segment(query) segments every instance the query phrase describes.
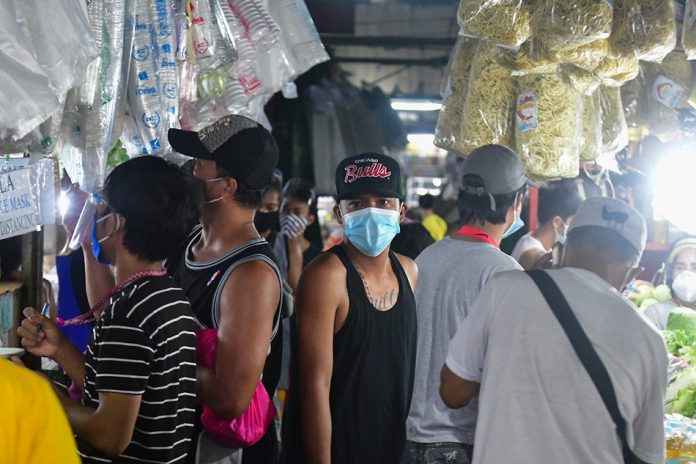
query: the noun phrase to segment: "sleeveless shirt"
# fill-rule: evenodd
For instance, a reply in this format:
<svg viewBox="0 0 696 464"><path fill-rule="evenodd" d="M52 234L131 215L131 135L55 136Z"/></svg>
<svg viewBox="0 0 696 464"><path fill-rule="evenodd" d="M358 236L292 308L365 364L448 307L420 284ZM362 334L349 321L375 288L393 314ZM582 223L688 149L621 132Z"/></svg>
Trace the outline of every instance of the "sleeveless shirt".
<svg viewBox="0 0 696 464"><path fill-rule="evenodd" d="M416 353L416 312L414 295L407 277L395 254L390 252L389 257L399 285L398 299L394 307L386 311L378 311L369 301L362 279L343 247L337 245L329 251L339 258L347 271L347 289L349 297L349 312L343 325L333 338L333 370L329 398L332 422L332 442L331 447L332 463L362 463L396 464L401 461L406 439L405 425L410 406L413 384ZM300 415L303 411L298 395L300 379L296 357L297 347L293 340L293 359L291 363L291 384L288 402L288 417L284 445L287 463L297 464L305 462L302 440Z"/></svg>
<svg viewBox="0 0 696 464"><path fill-rule="evenodd" d="M192 248L201 237L202 227L196 227L183 247L166 262L167 271L178 283L190 301L194 314L200 325L209 328L217 328L219 323L221 294L225 284L236 267L249 261L260 260L272 267L278 276L280 285L280 274L275 257L268 243L263 239L254 239L221 257L207 262L197 262L193 260ZM279 303L274 319L274 329L269 351L263 371L262 383L272 399L279 381L282 355L282 331L278 330L282 303ZM277 442L275 428L272 423L266 434L259 442L243 451L243 463L270 463L277 452ZM200 420L202 409L198 406L191 454L195 454L199 434L203 430ZM191 455L189 461L193 463Z"/></svg>

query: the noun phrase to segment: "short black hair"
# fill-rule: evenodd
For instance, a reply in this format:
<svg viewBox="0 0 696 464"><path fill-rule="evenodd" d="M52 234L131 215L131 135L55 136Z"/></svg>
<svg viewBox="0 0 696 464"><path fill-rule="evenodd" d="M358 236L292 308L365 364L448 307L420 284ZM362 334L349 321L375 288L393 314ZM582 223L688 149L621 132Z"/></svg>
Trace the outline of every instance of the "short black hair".
<svg viewBox="0 0 696 464"><path fill-rule="evenodd" d="M606 257L611 260L618 262L625 263L635 262L640 256L640 252L627 240L618 232L614 230L602 227L592 226L583 226L569 230L567 241L568 245L591 246L601 251L601 255Z"/></svg>
<svg viewBox="0 0 696 464"><path fill-rule="evenodd" d="M539 189L539 193L538 214L539 224L545 224L557 216L561 217L565 221L570 217L574 215L582 201L579 194L577 187L574 182L557 181Z"/></svg>
<svg viewBox="0 0 696 464"><path fill-rule="evenodd" d="M400 227L400 233L396 235L391 243L391 249L395 252L403 255L415 260L423 250L435 242L433 238L426 228L420 222L412 222L414 223L402 224Z"/></svg>
<svg viewBox="0 0 696 464"><path fill-rule="evenodd" d="M434 196L430 194L427 194L419 196L418 203L419 203L419 207L423 209L434 209L435 204L436 200Z"/></svg>
<svg viewBox="0 0 696 464"><path fill-rule="evenodd" d="M218 165L218 177L229 177L234 178L237 184L237 189L234 195L234 200L243 208L255 210L261 205L264 191L267 186L263 189L257 189L253 188L244 182L244 180L235 177L226 169Z"/></svg>
<svg viewBox="0 0 696 464"><path fill-rule="evenodd" d="M176 166L157 156L147 155L129 160L117 166L106 179L104 191L107 202L117 213L126 219L124 241L124 245L128 251L142 259L152 261L165 260L184 239L199 219L202 198L199 186L195 179Z"/></svg>
<svg viewBox="0 0 696 464"><path fill-rule="evenodd" d="M299 178L293 178L288 181L283 189L282 196L284 197L291 197L306 203L309 204L310 210L310 214L316 215L317 209L317 196L313 185L307 180Z"/></svg>
<svg viewBox="0 0 696 464"><path fill-rule="evenodd" d="M458 203L461 224L478 222L482 225L486 222L493 224L501 224L505 223L507 211L514 203L518 194L524 194L528 191L526 185L518 190L510 193L493 195L496 207L495 211L491 210L490 198L486 195L479 195L468 193L460 188L459 192ZM476 188L484 186L483 180L478 175L465 175L462 181L463 185Z"/></svg>

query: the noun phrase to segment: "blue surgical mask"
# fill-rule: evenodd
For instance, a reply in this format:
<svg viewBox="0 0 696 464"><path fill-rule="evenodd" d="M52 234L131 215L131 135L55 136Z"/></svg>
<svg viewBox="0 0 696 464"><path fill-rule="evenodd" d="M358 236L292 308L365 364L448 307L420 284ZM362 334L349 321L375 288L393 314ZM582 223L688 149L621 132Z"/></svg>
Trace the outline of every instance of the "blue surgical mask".
<svg viewBox="0 0 696 464"><path fill-rule="evenodd" d="M108 260L100 256L102 251L101 243L109 239L111 235L107 235L107 236L101 239L97 239L97 224L105 220L109 217L108 215L98 219L96 211L94 215L94 220L92 224L91 238L92 250L93 254L98 261L99 262L106 265L110 264ZM119 228L120 222L117 215L116 217L117 221L117 229Z"/></svg>
<svg viewBox="0 0 696 464"><path fill-rule="evenodd" d="M375 257L382 253L389 245L395 236L400 230L399 219L400 215L398 211L375 208L367 208L360 210L343 215L344 229L344 235L359 251L368 256Z"/></svg>
<svg viewBox="0 0 696 464"><path fill-rule="evenodd" d="M523 227L525 223L522 219L518 216L509 227L503 235L502 238L504 239L512 235Z"/></svg>

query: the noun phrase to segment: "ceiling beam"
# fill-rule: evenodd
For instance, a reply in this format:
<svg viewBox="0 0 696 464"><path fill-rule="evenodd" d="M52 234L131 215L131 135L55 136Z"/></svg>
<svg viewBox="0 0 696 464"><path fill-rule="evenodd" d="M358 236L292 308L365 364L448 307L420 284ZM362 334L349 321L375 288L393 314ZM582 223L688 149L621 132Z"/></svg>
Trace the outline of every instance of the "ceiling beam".
<svg viewBox="0 0 696 464"><path fill-rule="evenodd" d="M424 37L402 36L358 36L347 34L320 34L320 38L326 45L333 46L360 46L390 48L409 48L432 47L453 47L457 37Z"/></svg>

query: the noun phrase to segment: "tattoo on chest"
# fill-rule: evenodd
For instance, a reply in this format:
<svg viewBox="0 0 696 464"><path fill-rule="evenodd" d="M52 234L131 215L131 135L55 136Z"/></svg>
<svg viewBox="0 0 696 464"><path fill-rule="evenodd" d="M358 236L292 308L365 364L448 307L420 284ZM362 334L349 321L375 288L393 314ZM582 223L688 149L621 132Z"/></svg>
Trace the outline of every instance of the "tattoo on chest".
<svg viewBox="0 0 696 464"><path fill-rule="evenodd" d="M377 309L381 311L385 311L391 309L395 305L397 296L395 289L390 289L382 295L375 298L371 296L369 298L370 303Z"/></svg>

